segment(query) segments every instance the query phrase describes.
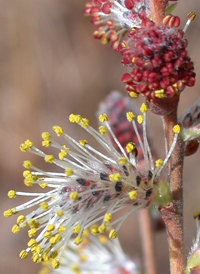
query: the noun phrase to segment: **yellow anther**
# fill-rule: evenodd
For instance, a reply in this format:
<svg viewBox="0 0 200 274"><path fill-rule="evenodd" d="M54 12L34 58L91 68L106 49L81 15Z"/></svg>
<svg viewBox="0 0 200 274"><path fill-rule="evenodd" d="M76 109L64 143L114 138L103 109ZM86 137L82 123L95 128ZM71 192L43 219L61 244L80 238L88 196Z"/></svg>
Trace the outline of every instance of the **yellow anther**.
<svg viewBox="0 0 200 274"><path fill-rule="evenodd" d="M101 233L105 232L106 228L107 227L103 224L102 224L98 227L98 231Z"/></svg>
<svg viewBox="0 0 200 274"><path fill-rule="evenodd" d="M60 153L58 155L60 160L62 160L67 156L67 152L65 150L61 149Z"/></svg>
<svg viewBox="0 0 200 274"><path fill-rule="evenodd" d="M81 121L81 125L84 129L85 128L89 125L89 120L85 118L82 118Z"/></svg>
<svg viewBox="0 0 200 274"><path fill-rule="evenodd" d="M29 254L25 251L27 250L22 250L19 255L19 256L21 259L25 259L28 255Z"/></svg>
<svg viewBox="0 0 200 274"><path fill-rule="evenodd" d="M108 238L106 236L102 235L101 234L98 238L99 242L103 244L107 243L108 242Z"/></svg>
<svg viewBox="0 0 200 274"><path fill-rule="evenodd" d="M45 251L42 255L42 258L44 262L47 262L49 259L49 257ZM40 273L39 271L39 274L48 274L49 272L49 269L47 269L48 272L44 273Z"/></svg>
<svg viewBox="0 0 200 274"><path fill-rule="evenodd" d="M25 170L23 173L23 177L25 178L30 177L28 178L32 177L32 175L30 171L29 170Z"/></svg>
<svg viewBox="0 0 200 274"><path fill-rule="evenodd" d="M28 178L25 178L24 180L24 184L27 186L32 186L34 181L32 177Z"/></svg>
<svg viewBox="0 0 200 274"><path fill-rule="evenodd" d="M58 253L56 250L51 252L50 257L54 259L55 258L57 257Z"/></svg>
<svg viewBox="0 0 200 274"><path fill-rule="evenodd" d="M55 125L54 127L53 125L53 129L57 135L57 136L61 136L62 135L64 131L63 130L60 126Z"/></svg>
<svg viewBox="0 0 200 274"><path fill-rule="evenodd" d="M104 45L108 43L108 40L105 36L102 40L101 38L101 43Z"/></svg>
<svg viewBox="0 0 200 274"><path fill-rule="evenodd" d="M31 258L33 262L35 262L36 263L39 257L40 256L36 253L38 252L34 252Z"/></svg>
<svg viewBox="0 0 200 274"><path fill-rule="evenodd" d="M9 217L14 214L11 209L7 209L9 210L4 211L4 217Z"/></svg>
<svg viewBox="0 0 200 274"><path fill-rule="evenodd" d="M111 239L115 239L117 236L117 232L113 229L112 229L109 234L109 238Z"/></svg>
<svg viewBox="0 0 200 274"><path fill-rule="evenodd" d="M23 164L24 168L25 168L29 169L31 166L31 162L28 160L24 161Z"/></svg>
<svg viewBox="0 0 200 274"><path fill-rule="evenodd" d="M29 140L26 140L25 142L20 145L20 148L22 152L24 152L28 150L32 147L33 143Z"/></svg>
<svg viewBox="0 0 200 274"><path fill-rule="evenodd" d="M135 61L135 57L132 58L132 63L136 62Z"/></svg>
<svg viewBox="0 0 200 274"><path fill-rule="evenodd" d="M135 144L131 142L130 142L126 145L126 149L127 153L128 153L132 152L135 148Z"/></svg>
<svg viewBox="0 0 200 274"><path fill-rule="evenodd" d="M99 234L98 226L95 225L91 227L91 233L94 235Z"/></svg>
<svg viewBox="0 0 200 274"><path fill-rule="evenodd" d="M112 218L112 215L110 213L106 213L104 216L104 222L107 224L109 224Z"/></svg>
<svg viewBox="0 0 200 274"><path fill-rule="evenodd" d="M118 173L114 173L116 174L110 174L109 176L109 180L112 181L120 181L121 179L121 175Z"/></svg>
<svg viewBox="0 0 200 274"><path fill-rule="evenodd" d="M35 228L30 228L32 229L28 230L28 234L30 238L36 235L37 232Z"/></svg>
<svg viewBox="0 0 200 274"><path fill-rule="evenodd" d="M80 254L79 258L81 262L82 261L83 262L87 260L87 256L84 254Z"/></svg>
<svg viewBox="0 0 200 274"><path fill-rule="evenodd" d="M164 98L164 89L159 89L161 90L156 90L155 93L155 97L160 98L160 99Z"/></svg>
<svg viewBox="0 0 200 274"><path fill-rule="evenodd" d="M194 218L199 218L200 216L200 212L195 212L193 215Z"/></svg>
<svg viewBox="0 0 200 274"><path fill-rule="evenodd" d="M101 122L108 121L108 116L106 114L102 114L100 115L99 116L99 121Z"/></svg>
<svg viewBox="0 0 200 274"><path fill-rule="evenodd" d="M82 236L87 237L89 236L89 230L88 229L84 229L82 235Z"/></svg>
<svg viewBox="0 0 200 274"><path fill-rule="evenodd" d="M38 244L36 248L36 252L39 254L43 252L43 249L40 248L42 247Z"/></svg>
<svg viewBox="0 0 200 274"><path fill-rule="evenodd" d="M157 167L161 167L163 164L163 160L161 159L159 159L155 161L156 168Z"/></svg>
<svg viewBox="0 0 200 274"><path fill-rule="evenodd" d="M33 219L29 219L28 221L28 225L32 228L35 227L35 220Z"/></svg>
<svg viewBox="0 0 200 274"><path fill-rule="evenodd" d="M143 116L142 115L138 115L137 118L138 123L141 124L142 124L143 120Z"/></svg>
<svg viewBox="0 0 200 274"><path fill-rule="evenodd" d="M41 188L45 188L49 185L46 183L39 183L39 185Z"/></svg>
<svg viewBox="0 0 200 274"><path fill-rule="evenodd" d="M77 235L78 235L79 231L80 233L81 228L82 227L78 225L74 227L73 228L73 233Z"/></svg>
<svg viewBox="0 0 200 274"><path fill-rule="evenodd" d="M129 195L130 200L136 200L137 196L137 192L134 190L132 191L131 191L128 193Z"/></svg>
<svg viewBox="0 0 200 274"><path fill-rule="evenodd" d="M120 159L119 157L119 161L118 159L119 164L123 166L124 165L127 163L127 159L125 157L121 157Z"/></svg>
<svg viewBox="0 0 200 274"><path fill-rule="evenodd" d="M143 103L140 108L140 110L142 113L146 113L148 109L148 106L144 103Z"/></svg>
<svg viewBox="0 0 200 274"><path fill-rule="evenodd" d="M11 229L12 233L14 233L15 234L19 232L20 231L20 227L16 224L12 227L12 231Z"/></svg>
<svg viewBox="0 0 200 274"><path fill-rule="evenodd" d="M180 126L178 124L173 127L173 131L175 134L179 134L180 132Z"/></svg>
<svg viewBox="0 0 200 274"><path fill-rule="evenodd" d="M46 231L49 232L53 231L55 227L53 224L48 224L47 227Z"/></svg>
<svg viewBox="0 0 200 274"><path fill-rule="evenodd" d="M30 239L28 243L27 242L28 247L31 247L36 246L36 240L34 239Z"/></svg>
<svg viewBox="0 0 200 274"><path fill-rule="evenodd" d="M55 243L57 243L61 241L62 237L58 232L54 237Z"/></svg>
<svg viewBox="0 0 200 274"><path fill-rule="evenodd" d="M128 121L130 122L135 118L135 114L132 112L127 112L126 115Z"/></svg>
<svg viewBox="0 0 200 274"><path fill-rule="evenodd" d="M42 142L42 146L47 147L49 147L51 143L49 140L45 140Z"/></svg>
<svg viewBox="0 0 200 274"><path fill-rule="evenodd" d="M61 233L65 231L66 229L66 227L64 226L59 226L57 229L58 232Z"/></svg>
<svg viewBox="0 0 200 274"><path fill-rule="evenodd" d="M194 12L190 12L190 14L189 12L187 16L190 21L193 21L196 17L196 13Z"/></svg>
<svg viewBox="0 0 200 274"><path fill-rule="evenodd" d="M123 48L127 46L126 45L123 41L121 44L121 45Z"/></svg>
<svg viewBox="0 0 200 274"><path fill-rule="evenodd" d="M78 264L74 264L76 263L70 265L70 269L74 271L78 271L79 269L79 268Z"/></svg>
<svg viewBox="0 0 200 274"><path fill-rule="evenodd" d="M57 218L58 217L62 217L63 215L63 210L60 210L56 211Z"/></svg>
<svg viewBox="0 0 200 274"><path fill-rule="evenodd" d="M103 135L107 133L107 128L104 126L100 126L99 129L99 133L100 131L101 135Z"/></svg>
<svg viewBox="0 0 200 274"><path fill-rule="evenodd" d="M45 140L49 140L51 136L49 132L43 132L41 135L44 141Z"/></svg>
<svg viewBox="0 0 200 274"><path fill-rule="evenodd" d="M82 118L81 115L76 115L74 116L75 122L76 123L78 123L76 124L80 123Z"/></svg>
<svg viewBox="0 0 200 274"><path fill-rule="evenodd" d="M73 175L73 170L71 168L67 168L66 170L65 168L65 173L68 177L69 176Z"/></svg>
<svg viewBox="0 0 200 274"><path fill-rule="evenodd" d="M75 115L74 114L70 114L69 116L69 120L71 123L75 123Z"/></svg>
<svg viewBox="0 0 200 274"><path fill-rule="evenodd" d="M52 262L52 266L54 270L55 269L59 268L60 264L58 260L54 259Z"/></svg>
<svg viewBox="0 0 200 274"><path fill-rule="evenodd" d="M75 192L71 192L69 196L71 197L69 198L75 201L78 200L78 193L74 191Z"/></svg>
<svg viewBox="0 0 200 274"><path fill-rule="evenodd" d="M82 241L83 240L82 237L78 236L74 239L74 244L79 245Z"/></svg>
<svg viewBox="0 0 200 274"><path fill-rule="evenodd" d="M16 194L14 190L10 190L8 193L8 197L11 198L15 198L16 196Z"/></svg>
<svg viewBox="0 0 200 274"><path fill-rule="evenodd" d="M132 98L137 98L138 96L139 95L135 92L131 91L130 93L129 91L129 96Z"/></svg>
<svg viewBox="0 0 200 274"><path fill-rule="evenodd" d="M79 140L79 142L81 146L84 146L89 143L88 142L87 140Z"/></svg>
<svg viewBox="0 0 200 274"><path fill-rule="evenodd" d="M23 215L19 215L21 216L18 216L17 220L17 224L20 224L24 222L25 220L25 216Z"/></svg>
<svg viewBox="0 0 200 274"><path fill-rule="evenodd" d="M50 238L52 234L50 233L52 232L46 232L43 234L44 238Z"/></svg>
<svg viewBox="0 0 200 274"><path fill-rule="evenodd" d="M53 163L54 161L54 156L52 155L45 155L44 159L45 161L45 162L49 163Z"/></svg>
<svg viewBox="0 0 200 274"><path fill-rule="evenodd" d="M46 210L48 209L48 204L45 202L41 202L40 205L41 209Z"/></svg>

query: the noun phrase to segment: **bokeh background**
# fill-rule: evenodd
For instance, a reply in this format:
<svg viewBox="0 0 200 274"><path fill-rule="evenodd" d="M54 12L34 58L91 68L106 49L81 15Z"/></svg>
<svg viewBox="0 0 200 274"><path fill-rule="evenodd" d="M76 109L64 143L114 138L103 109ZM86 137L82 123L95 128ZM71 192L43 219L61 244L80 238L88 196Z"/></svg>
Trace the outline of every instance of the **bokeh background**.
<svg viewBox="0 0 200 274"><path fill-rule="evenodd" d="M17 217L3 218L3 211L21 203L22 199L11 200L6 197L9 189L25 190L22 174L23 169L22 162L28 158L38 165L42 164L41 160L20 152L19 146L25 139L30 138L36 146L41 147L41 139L40 135L42 131L51 131L52 125L59 124L75 138L79 138L81 129L77 126L71 125L68 121L68 115L72 112L88 117L92 126L97 126L95 113L99 103L112 90L119 90L126 96L125 90L119 79L124 70L118 53L111 50L110 45L102 46L100 42L93 37L94 26L90 23L90 19L83 16L84 0L0 0L0 182L1 188L0 211L2 215L0 225L0 274L14 273L19 274L36 274L40 266L35 264L28 258L22 261L18 256L19 252L24 249L28 240L27 233L23 230L15 235L11 233L11 228ZM199 167L200 159L200 150L196 154L186 159L184 175L184 204L185 250L187 255L196 231L192 215L194 211L200 210L200 171ZM196 86L185 90L181 96L179 113L181 114L187 105L194 103L199 96L200 84L200 47L200 1L194 0L180 0L175 12L182 20L182 27L186 21L188 11L197 11L197 17L187 32L189 43L188 49L195 64L197 76ZM141 256L141 251L137 213L127 219L121 229L119 236L125 251L139 263ZM165 231L154 232L154 241L158 274L169 274L168 251ZM153 145L157 150L160 157L164 157L164 143L161 119L149 113L148 121L149 129L153 138Z"/></svg>

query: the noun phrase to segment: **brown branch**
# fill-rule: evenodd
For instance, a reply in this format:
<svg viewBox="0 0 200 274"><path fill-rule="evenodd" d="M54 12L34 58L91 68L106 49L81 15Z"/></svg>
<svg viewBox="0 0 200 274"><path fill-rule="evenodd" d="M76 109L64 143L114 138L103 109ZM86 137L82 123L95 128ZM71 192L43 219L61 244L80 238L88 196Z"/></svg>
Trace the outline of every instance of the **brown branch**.
<svg viewBox="0 0 200 274"><path fill-rule="evenodd" d="M170 158L168 165L169 177L170 185L170 189L172 193L172 202L165 207L160 210L161 214L166 226L169 247L170 259L170 264L171 274L179 274L183 273L184 263L184 254L183 231L183 203L182 180L183 167L184 151L184 144L179 138ZM177 115L176 111L163 117L164 130L167 150L171 147L174 137L173 128L177 123Z"/></svg>
<svg viewBox="0 0 200 274"><path fill-rule="evenodd" d="M145 271L149 274L156 274L156 269L155 264L154 253L152 237L152 231L151 226L149 213L148 209L145 209L139 212L139 218L140 230L142 245L143 256L145 267Z"/></svg>
<svg viewBox="0 0 200 274"><path fill-rule="evenodd" d="M165 15L165 9L168 2L168 0L150 0L150 5L152 16L153 22L157 25L161 25Z"/></svg>

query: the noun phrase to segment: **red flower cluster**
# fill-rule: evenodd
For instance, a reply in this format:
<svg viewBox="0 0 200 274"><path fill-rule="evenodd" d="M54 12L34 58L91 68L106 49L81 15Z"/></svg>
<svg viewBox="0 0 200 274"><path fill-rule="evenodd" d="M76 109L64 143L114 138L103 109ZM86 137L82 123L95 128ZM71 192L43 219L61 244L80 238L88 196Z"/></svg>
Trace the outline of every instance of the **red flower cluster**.
<svg viewBox="0 0 200 274"><path fill-rule="evenodd" d="M91 0L91 2L87 2L85 6L84 14L92 17L92 23L99 28L94 32L94 37L101 40L102 43L105 44L110 41L113 49L117 50L119 44L122 40L122 38L127 32L129 30L134 27L138 27L141 25L142 19L149 17L151 14L149 4L149 0L142 1L140 0Z"/></svg>
<svg viewBox="0 0 200 274"><path fill-rule="evenodd" d="M130 66L132 70L131 73L126 73L122 75L121 79L123 83L125 83L130 96L136 98L140 94L149 98L162 98L171 97L183 90L185 86L193 86L195 83L195 79L194 66L186 50L188 43L182 30L175 31L175 27L179 26L180 18L169 15L162 22L169 25L156 26L153 22L148 19L143 20L141 28L133 29L128 33L128 40L121 43L118 48L123 57L122 62L125 66Z"/></svg>

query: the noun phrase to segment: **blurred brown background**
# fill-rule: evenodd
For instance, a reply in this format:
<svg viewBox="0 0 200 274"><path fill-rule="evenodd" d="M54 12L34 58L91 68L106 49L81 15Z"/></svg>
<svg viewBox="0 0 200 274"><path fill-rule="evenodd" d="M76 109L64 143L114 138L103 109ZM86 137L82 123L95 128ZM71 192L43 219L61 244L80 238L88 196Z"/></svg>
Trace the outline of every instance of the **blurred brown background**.
<svg viewBox="0 0 200 274"><path fill-rule="evenodd" d="M21 203L22 199L10 200L6 197L9 189L20 190L24 189L22 174L22 161L32 156L20 152L19 146L25 139L30 138L36 146L42 147L40 135L42 131L51 131L52 125L57 124L62 126L75 138L79 133L80 128L68 123L68 116L71 112L78 113L90 119L90 124L96 126L95 112L99 103L111 90L116 89L126 94L124 87L120 82L120 76L124 70L120 62L120 54L111 50L110 45L102 46L98 40L94 40L92 34L95 28L90 22L90 18L85 18L82 13L85 1L81 0L0 0L0 152L0 179L1 189L0 210L2 215L4 210ZM6 218L2 216L0 225L1 240L0 245L0 274L14 273L19 274L36 274L39 267L28 258L22 261L18 256L19 252L26 247L28 237L25 231L20 231L17 235L13 235L10 230L15 221L16 217ZM200 158L200 150L195 155L186 159L185 164L184 187L185 225L185 249L187 254L192 240L196 232L192 215L194 211L200 210L200 188L199 184L200 174L199 164ZM197 78L196 86L185 90L181 97L180 114L188 104L192 104L199 96L200 81L199 77L200 53L199 55L200 35L199 27L200 21L200 2L196 0L181 0L174 12L182 18L182 27L186 21L186 16L189 11L197 11L197 17L187 32L190 54L195 63ZM131 216L123 225L120 232L120 239L125 250L132 257L138 260L141 255L141 251L138 233L137 216ZM158 274L169 274L168 259L168 252L165 232L156 232L154 236ZM150 114L148 119L149 125L153 132L154 147L158 148L160 157L164 157L164 143L160 118ZM39 160L34 158L35 163Z"/></svg>

